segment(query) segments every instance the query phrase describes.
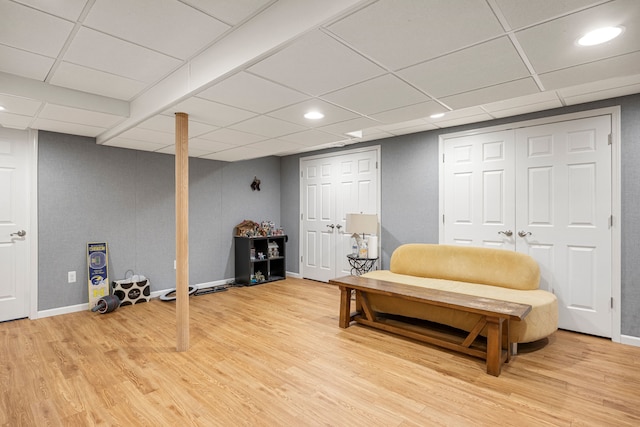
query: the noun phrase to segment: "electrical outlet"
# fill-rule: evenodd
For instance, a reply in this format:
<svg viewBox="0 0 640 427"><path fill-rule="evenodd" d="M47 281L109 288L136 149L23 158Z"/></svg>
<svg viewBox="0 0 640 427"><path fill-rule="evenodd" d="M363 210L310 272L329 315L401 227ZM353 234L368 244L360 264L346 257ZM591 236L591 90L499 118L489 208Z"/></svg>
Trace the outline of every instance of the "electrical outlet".
<svg viewBox="0 0 640 427"><path fill-rule="evenodd" d="M75 283L76 281L76 271L69 271L68 274L68 283Z"/></svg>

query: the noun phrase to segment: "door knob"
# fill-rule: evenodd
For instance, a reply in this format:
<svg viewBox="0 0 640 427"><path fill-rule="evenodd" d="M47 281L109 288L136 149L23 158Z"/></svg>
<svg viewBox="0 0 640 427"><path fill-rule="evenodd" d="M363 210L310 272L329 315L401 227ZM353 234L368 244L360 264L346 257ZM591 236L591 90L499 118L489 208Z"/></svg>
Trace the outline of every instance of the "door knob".
<svg viewBox="0 0 640 427"><path fill-rule="evenodd" d="M335 227L335 225L333 224L328 224L327 227L331 228L333 230Z"/></svg>
<svg viewBox="0 0 640 427"><path fill-rule="evenodd" d="M338 224L337 223L336 227L339 231L342 227L342 225Z"/></svg>
<svg viewBox="0 0 640 427"><path fill-rule="evenodd" d="M531 232L526 232L522 230L518 232L518 236L522 238L524 238L532 234Z"/></svg>
<svg viewBox="0 0 640 427"><path fill-rule="evenodd" d="M505 231L499 231L498 234L503 234L508 237L510 237L514 234L513 233L511 230L507 230Z"/></svg>
<svg viewBox="0 0 640 427"><path fill-rule="evenodd" d="M26 235L26 231L24 230L19 230L19 231L15 233L11 233L10 236L14 236L23 237Z"/></svg>

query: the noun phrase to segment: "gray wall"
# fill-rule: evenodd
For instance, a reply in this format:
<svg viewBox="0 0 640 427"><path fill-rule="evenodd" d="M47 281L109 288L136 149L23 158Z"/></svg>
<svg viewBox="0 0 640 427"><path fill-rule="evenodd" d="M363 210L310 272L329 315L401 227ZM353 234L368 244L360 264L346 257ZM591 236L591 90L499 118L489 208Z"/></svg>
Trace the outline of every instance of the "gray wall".
<svg viewBox="0 0 640 427"><path fill-rule="evenodd" d="M86 255L86 242L107 241L109 245L110 279L120 279L130 269L151 279L152 291L175 288L175 272L172 265L175 255L175 217L174 156L95 145L95 139L41 131L39 135L38 176L39 256L38 310L44 310L88 302ZM244 219L280 221L280 159L272 157L251 161L230 163L190 158L190 285L232 278L234 274L233 259L233 227ZM250 185L255 175L262 180L261 192L251 190ZM74 284L67 284L67 271L77 271L78 281Z"/></svg>
<svg viewBox="0 0 640 427"><path fill-rule="evenodd" d="M622 335L640 336L640 247L635 243L640 236L640 170L637 166L640 162L640 94L545 111L521 116L385 139L357 145L381 145L381 186L382 262L383 268L388 268L390 255L396 247L403 243L416 242L437 243L439 234L438 213L439 194L438 181L438 138L443 134L550 116L619 105L621 109L622 197L622 216L621 220L622 244ZM281 160L282 200L282 213L283 225L290 236L287 270L299 273L299 238L298 234L300 213L299 182L299 158L307 156L344 150L350 147L339 149L327 150L286 157Z"/></svg>

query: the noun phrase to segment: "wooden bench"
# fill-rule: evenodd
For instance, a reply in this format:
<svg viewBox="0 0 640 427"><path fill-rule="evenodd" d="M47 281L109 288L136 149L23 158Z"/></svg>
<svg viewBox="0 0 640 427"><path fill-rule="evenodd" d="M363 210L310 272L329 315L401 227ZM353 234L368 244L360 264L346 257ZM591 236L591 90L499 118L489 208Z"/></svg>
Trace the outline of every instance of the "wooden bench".
<svg viewBox="0 0 640 427"><path fill-rule="evenodd" d="M338 286L341 293L339 323L340 328L347 328L352 321L417 340L485 359L487 373L496 376L500 374L503 363L508 362L512 355L512 344L509 340L509 321L514 320L523 320L533 307L528 305L426 288L356 276L345 276L328 281L329 283ZM446 307L480 315L480 319L464 339L452 335L423 328L418 329L398 322L390 322L378 316L370 307L367 294L381 294L434 306ZM473 343L486 325L487 329L486 347ZM351 299L352 291L356 292L356 311L351 313Z"/></svg>

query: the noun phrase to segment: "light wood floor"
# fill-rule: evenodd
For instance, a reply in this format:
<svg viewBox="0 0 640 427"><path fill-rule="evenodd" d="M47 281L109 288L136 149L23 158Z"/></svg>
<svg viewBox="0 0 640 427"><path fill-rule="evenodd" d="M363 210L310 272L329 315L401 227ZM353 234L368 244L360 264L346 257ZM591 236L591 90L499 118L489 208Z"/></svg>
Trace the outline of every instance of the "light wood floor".
<svg viewBox="0 0 640 427"><path fill-rule="evenodd" d="M298 279L288 280L190 298L191 347L188 352L176 353L174 303L155 301L102 315L89 311L35 320L22 320L0 324L0 426L87 426L91 425L206 426L345 426L518 425L586 425L603 426L640 425L640 348L615 344L609 340L560 331L540 345L520 346L521 353L505 366L500 377L486 375L484 361L359 326L342 329L338 327L339 291L330 285Z"/></svg>

